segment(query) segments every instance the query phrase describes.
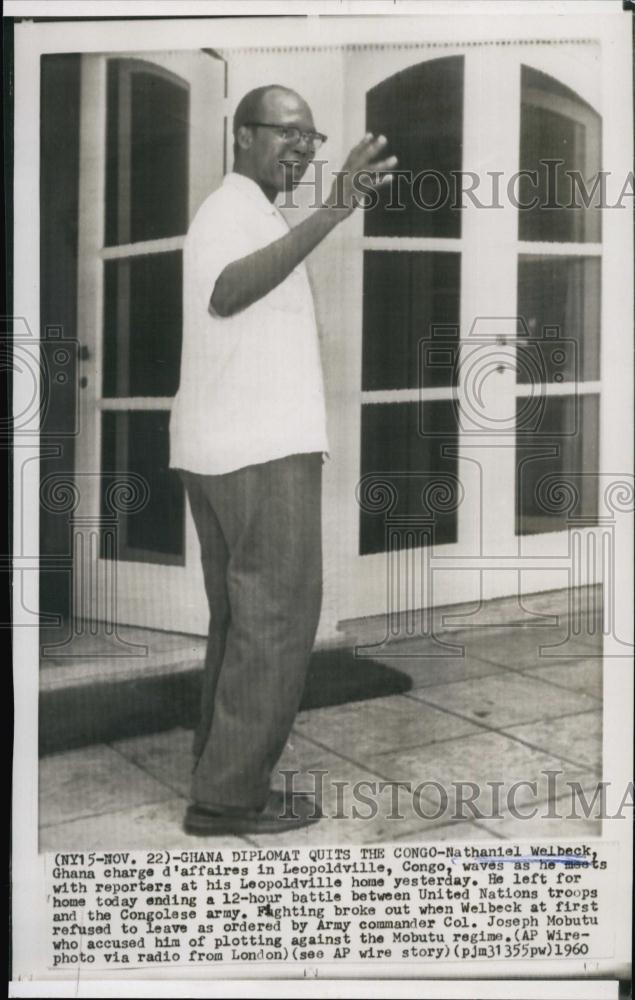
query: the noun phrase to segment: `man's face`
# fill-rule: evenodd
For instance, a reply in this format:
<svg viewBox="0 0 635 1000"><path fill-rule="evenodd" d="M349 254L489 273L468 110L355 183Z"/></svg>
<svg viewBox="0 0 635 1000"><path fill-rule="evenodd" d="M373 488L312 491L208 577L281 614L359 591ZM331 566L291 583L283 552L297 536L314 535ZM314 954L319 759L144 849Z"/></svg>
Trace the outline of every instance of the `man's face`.
<svg viewBox="0 0 635 1000"><path fill-rule="evenodd" d="M275 128L251 127L252 143L248 153L254 178L264 188L276 193L292 189L302 178L314 153L312 145L301 137L295 141L284 139ZM265 95L258 118L261 122L273 125L295 126L303 131L315 131L315 126L310 108L298 95L282 91L274 91Z"/></svg>

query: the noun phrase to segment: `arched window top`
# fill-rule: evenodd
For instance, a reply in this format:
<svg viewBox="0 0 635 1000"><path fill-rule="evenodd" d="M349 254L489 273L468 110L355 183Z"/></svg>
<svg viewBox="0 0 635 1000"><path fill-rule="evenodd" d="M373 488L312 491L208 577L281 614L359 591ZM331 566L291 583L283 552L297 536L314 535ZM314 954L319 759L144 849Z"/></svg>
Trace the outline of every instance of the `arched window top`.
<svg viewBox="0 0 635 1000"><path fill-rule="evenodd" d="M536 204L530 208L521 208L519 212L519 239L524 240L571 242L599 242L601 238L600 187L594 189L601 166L601 116L573 90L552 76L523 64L521 72L521 111L520 170L532 172L538 183L528 175L520 179L520 205Z"/></svg>
<svg viewBox="0 0 635 1000"><path fill-rule="evenodd" d="M366 102L366 127L370 132L387 135L390 152L398 157L398 171L404 172L402 179L395 177L392 184L381 190L381 204L365 214L365 234L372 236L430 236L456 238L460 236L460 209L451 206L451 199L444 196L452 180L451 172L461 170L463 141L463 56L449 56L423 62L392 75L368 91ZM403 208L394 207L401 202Z"/></svg>
<svg viewBox="0 0 635 1000"><path fill-rule="evenodd" d="M585 110L593 116L600 117L591 104L582 98L576 91L559 80L543 71L527 65L523 64L521 68L521 86L525 96L529 91L533 91L532 97L538 101L542 98L552 103L559 103L562 107L568 103L570 110L574 115L577 111L581 113Z"/></svg>
<svg viewBox="0 0 635 1000"><path fill-rule="evenodd" d="M188 149L189 83L164 68L143 60L113 59L108 61L107 112L106 245L117 245L183 234L187 230L188 212Z"/></svg>

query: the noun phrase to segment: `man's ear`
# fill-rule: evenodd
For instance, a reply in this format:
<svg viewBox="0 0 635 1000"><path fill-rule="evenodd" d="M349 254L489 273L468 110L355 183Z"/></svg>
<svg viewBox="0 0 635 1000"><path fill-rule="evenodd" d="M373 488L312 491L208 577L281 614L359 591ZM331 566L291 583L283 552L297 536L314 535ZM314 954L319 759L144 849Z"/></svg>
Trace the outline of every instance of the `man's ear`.
<svg viewBox="0 0 635 1000"><path fill-rule="evenodd" d="M250 148L253 140L253 132L249 126L242 125L237 130L235 138L237 144L239 148L245 150Z"/></svg>

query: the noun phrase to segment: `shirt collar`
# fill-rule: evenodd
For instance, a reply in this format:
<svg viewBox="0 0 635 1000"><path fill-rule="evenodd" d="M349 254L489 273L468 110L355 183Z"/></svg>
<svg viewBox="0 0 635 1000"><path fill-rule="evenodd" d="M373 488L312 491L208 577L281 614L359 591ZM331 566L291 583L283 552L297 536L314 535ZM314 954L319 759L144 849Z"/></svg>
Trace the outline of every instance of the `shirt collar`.
<svg viewBox="0 0 635 1000"><path fill-rule="evenodd" d="M250 178L232 171L225 176L223 183L228 185L234 188L250 199L259 210L266 214L279 215L278 210L274 203L269 201L258 184Z"/></svg>

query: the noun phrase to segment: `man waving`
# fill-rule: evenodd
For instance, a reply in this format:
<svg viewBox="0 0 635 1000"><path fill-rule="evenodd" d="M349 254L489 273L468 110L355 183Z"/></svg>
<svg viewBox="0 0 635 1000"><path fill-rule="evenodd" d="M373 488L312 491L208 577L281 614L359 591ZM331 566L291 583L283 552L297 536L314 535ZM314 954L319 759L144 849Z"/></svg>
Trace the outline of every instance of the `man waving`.
<svg viewBox="0 0 635 1000"><path fill-rule="evenodd" d="M296 794L291 804L270 788L271 774L284 747L300 703L321 607L321 478L323 453L328 449L319 347L312 298L303 259L357 207L356 178L363 173L366 187L385 182L397 158L381 158L386 138L368 135L351 151L325 204L291 230L274 204L278 194L295 188L326 136L316 131L310 107L297 93L280 86L265 86L245 95L234 115L234 169L201 206L190 227L184 247L184 324L181 378L171 417L171 466L181 471L199 538L210 619L199 726L195 735L192 800L185 817L185 831L200 835L278 832L304 826L320 818L309 800Z"/></svg>

